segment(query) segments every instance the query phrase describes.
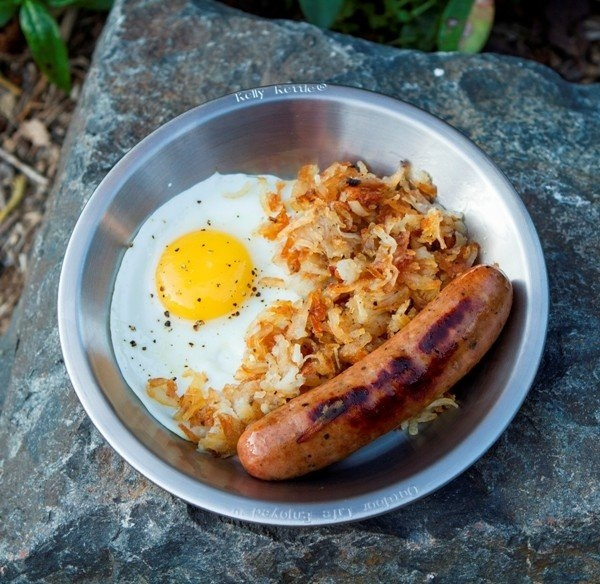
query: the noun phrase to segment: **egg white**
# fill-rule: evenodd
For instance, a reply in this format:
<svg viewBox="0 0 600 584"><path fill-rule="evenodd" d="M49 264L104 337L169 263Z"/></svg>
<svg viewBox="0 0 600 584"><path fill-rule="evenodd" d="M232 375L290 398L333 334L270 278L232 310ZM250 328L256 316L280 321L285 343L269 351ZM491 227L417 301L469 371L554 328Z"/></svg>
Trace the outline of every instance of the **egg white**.
<svg viewBox="0 0 600 584"><path fill-rule="evenodd" d="M286 272L271 261L276 249L273 243L256 234L256 230L266 220L260 199L264 193L274 190L281 179L269 175L254 176L242 174L222 175L217 173L171 199L154 212L141 227L125 253L116 278L110 311L110 330L115 356L123 377L154 417L171 430L183 436L172 417L173 409L160 404L148 396L145 389L148 379L154 377L176 378L181 394L187 385L181 375L188 368L206 373L210 386L217 390L234 381L234 375L240 364L244 353L246 330L264 308L277 300L296 300L300 297L291 287L285 289L260 287L258 281L261 276L288 279ZM166 245L182 235L204 228L230 233L245 244L259 276L254 283L260 294L246 299L237 316L228 315L210 320L195 329L194 322L167 313L156 292L155 275L156 266ZM290 196L291 180L281 192L285 201Z"/></svg>

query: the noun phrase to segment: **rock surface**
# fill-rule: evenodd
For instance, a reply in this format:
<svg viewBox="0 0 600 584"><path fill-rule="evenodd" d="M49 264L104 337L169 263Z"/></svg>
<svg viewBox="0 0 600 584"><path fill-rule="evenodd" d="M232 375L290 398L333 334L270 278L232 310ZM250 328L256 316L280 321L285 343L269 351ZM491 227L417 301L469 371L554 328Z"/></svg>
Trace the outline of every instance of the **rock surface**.
<svg viewBox="0 0 600 584"><path fill-rule="evenodd" d="M600 582L600 452L597 446L600 417L600 308L598 304L600 86L571 86L543 67L519 60L488 55L471 57L403 51L321 31L306 24L258 19L207 0L118 0L113 10L72 125L45 226L35 249L34 267L27 292L11 332L0 340L0 582L139 582L189 581L224 582ZM191 507L150 483L116 455L90 423L69 383L59 347L55 306L60 266L68 237L87 198L115 162L145 135L170 118L209 99L244 88L287 81L336 83L372 89L411 102L450 122L475 141L509 177L528 208L542 241L551 283L551 315L546 349L536 382L516 418L492 449L472 468L439 491L401 510L354 524L314 528L274 528L239 522Z"/></svg>

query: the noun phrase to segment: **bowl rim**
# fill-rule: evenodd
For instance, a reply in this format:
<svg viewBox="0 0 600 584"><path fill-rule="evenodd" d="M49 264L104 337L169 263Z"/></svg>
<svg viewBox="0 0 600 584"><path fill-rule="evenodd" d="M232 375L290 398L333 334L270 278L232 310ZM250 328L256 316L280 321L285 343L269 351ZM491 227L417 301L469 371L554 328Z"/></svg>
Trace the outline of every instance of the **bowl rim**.
<svg viewBox="0 0 600 584"><path fill-rule="evenodd" d="M549 294L547 271L540 241L525 205L505 175L477 145L450 124L414 105L373 91L326 83L316 84L287 83L259 87L233 92L190 109L160 126L137 144L117 162L95 189L81 212L65 251L58 288L58 329L65 365L73 387L88 416L112 448L127 462L148 479L179 498L195 506L230 517L263 524L292 526L329 524L360 520L391 511L430 494L461 474L487 452L505 430L520 408L534 380L542 357L548 324ZM436 134L459 144L460 150L471 158L488 179L506 193L511 213L523 226L524 245L530 253L531 274L537 294L530 302L537 310L527 312L523 331L536 341L520 371L513 370L508 383L514 386L509 396L505 391L478 425L452 452L455 463L451 467L442 459L418 472L411 485L401 490L395 483L369 493L370 508L365 512L365 494L343 499L343 508L349 512L333 513L331 503L291 502L280 504L248 498L204 484L169 465L143 445L120 419L99 386L89 365L81 337L81 280L88 248L99 220L122 186L137 168L163 146L163 139L171 141L192 128L240 107L239 94L248 95L252 104L294 99L309 100L317 96L319 100L369 101L369 105L410 114L413 119L434 129ZM260 100L250 92L265 92Z"/></svg>

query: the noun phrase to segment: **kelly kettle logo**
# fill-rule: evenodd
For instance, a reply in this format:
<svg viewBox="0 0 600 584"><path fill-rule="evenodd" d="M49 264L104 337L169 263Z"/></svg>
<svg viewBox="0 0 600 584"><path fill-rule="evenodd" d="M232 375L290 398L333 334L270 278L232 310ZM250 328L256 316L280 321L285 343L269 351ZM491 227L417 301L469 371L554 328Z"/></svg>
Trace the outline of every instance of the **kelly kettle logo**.
<svg viewBox="0 0 600 584"><path fill-rule="evenodd" d="M263 88L256 88L237 92L233 95L237 103L252 101L259 101L270 95L306 94L322 92L327 89L327 85L323 83L321 84L301 84L279 85Z"/></svg>

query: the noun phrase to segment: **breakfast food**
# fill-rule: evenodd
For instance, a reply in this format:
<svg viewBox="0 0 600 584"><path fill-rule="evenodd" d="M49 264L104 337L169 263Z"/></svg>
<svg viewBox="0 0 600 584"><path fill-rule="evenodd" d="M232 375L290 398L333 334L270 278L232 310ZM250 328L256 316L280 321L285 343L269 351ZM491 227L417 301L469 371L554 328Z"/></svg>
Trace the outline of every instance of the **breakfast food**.
<svg viewBox="0 0 600 584"><path fill-rule="evenodd" d="M145 223L127 251L115 285L111 319L112 342L125 378L160 422L197 444L199 449L220 456L234 455L244 429L295 398L327 383L371 355L410 323L450 282L473 266L479 247L469 239L461 217L436 203L436 188L428 174L414 171L408 163L402 163L392 175L378 178L360 163L336 163L321 171L314 165L302 166L295 181L240 175L217 175L174 198ZM443 392L403 421L411 429L456 404L453 395ZM219 266L208 259L198 268L191 266L193 258L186 250L204 246L216 254L231 250ZM196 312L209 296L217 299L208 313ZM225 283L222 276L235 265L241 271ZM134 258L134 249L144 250Z"/></svg>
<svg viewBox="0 0 600 584"><path fill-rule="evenodd" d="M293 478L324 467L343 458L396 427L403 421L418 414L424 407L442 395L477 363L497 338L508 317L512 300L511 282L495 267L479 265L456 278L405 327L377 349L331 380L303 395L299 396L249 426L238 441L238 455L245 469L255 477L270 480Z"/></svg>
<svg viewBox="0 0 600 584"><path fill-rule="evenodd" d="M235 382L234 376L243 357L245 331L264 308L277 300L295 300L300 296L291 289L269 287L262 284L263 278L286 278L286 272L271 261L275 248L274 243L255 234L265 219L261 199L273 190L290 188L276 177L215 174L206 180L175 196L151 214L127 247L116 279L111 306L110 327L115 355L124 378L153 416L169 429L186 438L179 421L173 418L173 405L177 406L177 396L169 398L160 388L166 383L148 381L159 376L165 378L169 387L177 387L181 394L193 379L187 371L203 371L209 385L220 388Z"/></svg>

